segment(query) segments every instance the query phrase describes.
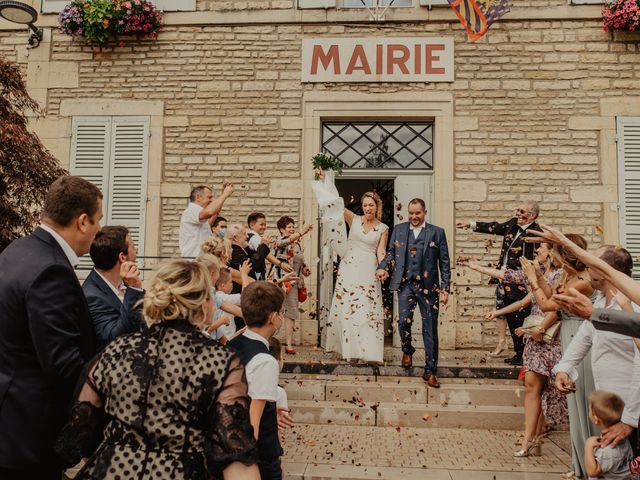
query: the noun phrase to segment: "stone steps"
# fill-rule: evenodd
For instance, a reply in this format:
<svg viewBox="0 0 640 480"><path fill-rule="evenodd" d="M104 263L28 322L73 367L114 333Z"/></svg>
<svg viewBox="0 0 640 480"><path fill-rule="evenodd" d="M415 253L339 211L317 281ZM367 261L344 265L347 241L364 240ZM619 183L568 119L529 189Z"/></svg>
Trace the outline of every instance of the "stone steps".
<svg viewBox="0 0 640 480"><path fill-rule="evenodd" d="M506 430L520 430L523 426L523 400L522 387L514 381L502 380L444 380L440 389L429 388L422 379L413 377L334 376L330 375L300 375L282 374L281 383L288 395L289 405L295 419L299 424L352 425L435 428L464 428Z"/></svg>

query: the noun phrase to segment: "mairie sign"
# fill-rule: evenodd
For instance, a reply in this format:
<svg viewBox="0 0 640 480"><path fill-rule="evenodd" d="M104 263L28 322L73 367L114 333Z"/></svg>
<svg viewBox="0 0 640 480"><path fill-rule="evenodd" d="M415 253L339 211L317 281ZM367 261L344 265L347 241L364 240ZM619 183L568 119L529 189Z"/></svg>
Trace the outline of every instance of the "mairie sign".
<svg viewBox="0 0 640 480"><path fill-rule="evenodd" d="M454 82L454 38L434 37L400 38L322 38L305 38L302 42L302 82Z"/></svg>

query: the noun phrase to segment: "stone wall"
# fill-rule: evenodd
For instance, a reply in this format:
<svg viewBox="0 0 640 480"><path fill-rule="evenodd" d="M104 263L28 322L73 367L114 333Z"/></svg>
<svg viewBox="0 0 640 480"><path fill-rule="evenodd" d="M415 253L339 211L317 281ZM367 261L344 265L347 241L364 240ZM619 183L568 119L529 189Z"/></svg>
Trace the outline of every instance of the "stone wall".
<svg viewBox="0 0 640 480"><path fill-rule="evenodd" d="M470 44L458 23L442 22L366 25L327 24L309 25L168 26L156 42L143 42L95 53L55 31L52 38L51 62L78 62L77 88L49 88L47 113L54 121L64 99L101 98L163 101L165 109L163 182L174 184L216 184L232 179L239 187L223 212L228 219L242 221L251 210L264 210L272 224L283 213L299 217L301 193L278 188L278 181L300 179L301 169L301 127L291 119L300 119L304 91L341 92L395 92L410 91L454 93L455 117L477 119L477 128L455 131L455 179L485 184L487 195L484 202L456 201L455 219L506 220L522 198L540 201L543 221L562 227L565 231L584 234L593 246L602 241L595 228L602 223L603 201L596 197L577 203L571 197L571 188L602 184L599 128L571 130L568 119L573 116L598 116L601 98L618 98L622 104L627 96L640 96L640 61L636 37L614 38L603 31L599 19L578 21L511 21L494 24L485 39ZM305 36L405 36L438 35L455 37L455 82L430 84L300 84L300 44ZM481 321L481 313L493 305L493 290L475 276L457 269L456 345L460 348L492 343L492 324ZM453 258L468 254L488 263L497 261L500 239L459 231L449 232ZM176 254L179 216L187 201L182 197L164 197L161 202L160 229L162 233L160 255ZM236 2L198 2L198 9L290 8L291 1ZM0 54L27 62L17 54L16 35L0 32Z"/></svg>

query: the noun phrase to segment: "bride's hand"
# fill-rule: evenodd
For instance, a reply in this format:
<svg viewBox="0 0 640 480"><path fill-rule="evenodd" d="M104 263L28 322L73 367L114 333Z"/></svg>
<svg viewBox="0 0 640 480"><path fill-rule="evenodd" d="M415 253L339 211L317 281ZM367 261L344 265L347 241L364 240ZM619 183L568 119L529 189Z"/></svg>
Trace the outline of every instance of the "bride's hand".
<svg viewBox="0 0 640 480"><path fill-rule="evenodd" d="M387 279L389 275L387 271L383 269L378 269L375 274L377 279L382 283L383 282Z"/></svg>
<svg viewBox="0 0 640 480"><path fill-rule="evenodd" d="M319 168L315 168L317 169L314 169L314 173L318 176L317 177L320 181L324 181L325 177L325 171Z"/></svg>

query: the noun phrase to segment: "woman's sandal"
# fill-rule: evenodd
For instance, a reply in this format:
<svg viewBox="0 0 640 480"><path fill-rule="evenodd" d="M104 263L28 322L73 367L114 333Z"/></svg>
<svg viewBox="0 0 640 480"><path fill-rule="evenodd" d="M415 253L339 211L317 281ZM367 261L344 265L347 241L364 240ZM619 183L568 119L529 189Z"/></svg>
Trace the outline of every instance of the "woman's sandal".
<svg viewBox="0 0 640 480"><path fill-rule="evenodd" d="M532 456L541 456L541 446L537 439L530 440L526 438L522 449L514 453L513 456L518 458L522 458Z"/></svg>

